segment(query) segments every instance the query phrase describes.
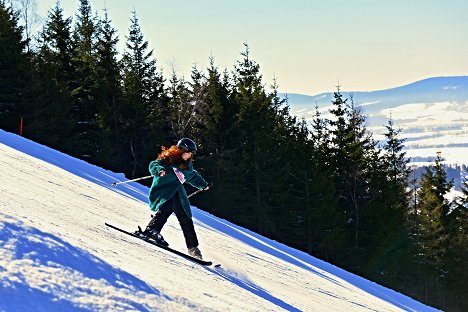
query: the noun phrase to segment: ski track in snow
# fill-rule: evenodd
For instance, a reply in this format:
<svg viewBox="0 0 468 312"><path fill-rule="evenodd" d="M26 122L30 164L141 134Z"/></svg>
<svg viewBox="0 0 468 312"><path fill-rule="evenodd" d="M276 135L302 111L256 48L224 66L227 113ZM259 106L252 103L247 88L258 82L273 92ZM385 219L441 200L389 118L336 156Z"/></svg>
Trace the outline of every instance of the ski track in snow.
<svg viewBox="0 0 468 312"><path fill-rule="evenodd" d="M271 240L193 207L194 219L204 257L222 265L218 268L201 266L128 236L104 227L105 221L128 230L147 223L150 215L146 197L148 191L146 187L133 183L111 187L112 182L125 180L125 176L96 167L20 137L0 130L0 274L0 311L155 311L348 311L437 311L408 297L340 269L304 253ZM163 234L173 248L186 252L182 233L175 217L171 217L163 230Z"/></svg>

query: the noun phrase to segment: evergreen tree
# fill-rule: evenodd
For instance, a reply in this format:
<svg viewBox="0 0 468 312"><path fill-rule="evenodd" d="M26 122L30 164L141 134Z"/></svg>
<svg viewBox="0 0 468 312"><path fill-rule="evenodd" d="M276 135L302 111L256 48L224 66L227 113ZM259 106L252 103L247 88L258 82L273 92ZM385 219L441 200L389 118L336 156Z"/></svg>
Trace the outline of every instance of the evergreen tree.
<svg viewBox="0 0 468 312"><path fill-rule="evenodd" d="M378 156L380 152L377 147L376 142L372 139L372 135L368 132L365 126L365 117L360 107L355 105L351 96L350 114L349 118L348 143L346 147L346 151L348 158L348 163L347 180L348 190L354 212L353 216L354 230L354 238L355 242L361 245L366 244L367 237L363 237L362 243L358 241L361 232L367 232L365 224L372 220L372 215L376 213L370 209L369 204L374 192L373 173L377 171L380 160Z"/></svg>
<svg viewBox="0 0 468 312"><path fill-rule="evenodd" d="M342 216L336 220L338 229L349 239L349 243L344 243L343 254L344 259L348 257L349 252L357 253L355 248L359 248L358 256L353 257L356 262L356 266L362 265L362 261L359 257L365 257L363 249L367 243L365 234L361 239L361 234L368 233L366 226L370 223L369 208L373 192L371 179L372 175L378 164L378 152L374 141L364 125L365 119L359 107L355 106L352 100L349 106L346 98L344 101L339 89L334 95L333 107L330 112L334 118L328 122L332 126L329 146L330 164L335 180L336 189L339 195ZM339 219L347 221L343 224Z"/></svg>
<svg viewBox="0 0 468 312"><path fill-rule="evenodd" d="M452 310L464 311L468 309L468 300L465 295L468 288L468 224L468 172L465 172L465 176L461 188L461 195L457 196L455 203L451 211L447 217L447 235L448 233L447 253L445 259L447 275L447 294L446 307L447 311Z"/></svg>
<svg viewBox="0 0 468 312"><path fill-rule="evenodd" d="M448 240L446 224L447 216L450 208L450 204L444 197L450 190L452 186L452 182L447 180L447 176L441 164L442 160L440 153L438 152L434 165L426 168L421 180L421 187L418 193L418 235L416 243L416 258L417 264L420 268L420 279L424 286L425 302L437 302L446 281L444 261L446 257Z"/></svg>
<svg viewBox="0 0 468 312"><path fill-rule="evenodd" d="M117 48L118 39L116 30L112 26L106 9L103 17L97 25L96 60L95 68L96 78L96 86L99 90L94 97L94 101L97 106L97 126L99 130L98 137L98 145L101 149L97 151L95 162L102 164L106 163L115 165L112 169L121 171L122 167L120 151L120 142L119 137L122 126L121 122L118 118L122 100L121 81L120 69L117 58L118 55Z"/></svg>
<svg viewBox="0 0 468 312"><path fill-rule="evenodd" d="M28 113L29 109L23 101L26 92L26 88L29 75L27 70L29 61L26 53L27 41L23 40L23 27L19 26L18 21L18 13L13 10L4 0L0 0L0 98L0 127L5 130L18 133L20 124L21 117ZM28 117L25 122L29 122Z"/></svg>
<svg viewBox="0 0 468 312"><path fill-rule="evenodd" d="M270 208L277 205L273 189L277 187L284 176L283 165L281 157L282 153L281 136L276 136L279 130L278 125L278 113L273 103L274 95L266 92L263 86L258 64L250 59L249 48L245 45L246 51L242 53L243 59L236 64L234 75L234 88L232 96L232 104L237 112L234 119L231 144L235 146L235 152L229 161L237 166L236 174L232 178L232 191L243 192L243 221L251 224L263 234L273 233L277 230L273 221Z"/></svg>
<svg viewBox="0 0 468 312"><path fill-rule="evenodd" d="M99 105L96 101L98 90L96 83L96 48L97 32L96 34L97 23L96 19L92 14L91 6L89 0L80 0L76 21L73 33L73 41L72 60L74 67L74 72L72 88L72 95L74 99L73 112L77 119L77 123L74 132L74 143L76 148L76 152L83 158L95 159L97 154L103 149L99 144L99 130L98 121Z"/></svg>
<svg viewBox="0 0 468 312"><path fill-rule="evenodd" d="M155 99L162 97L163 83L162 75L156 70L156 61L153 57L153 50L148 51L148 41L144 40L136 13L137 12L133 11L126 44L126 49L123 55L122 61L123 79L123 100L119 117L122 122L122 132L126 136L120 135L121 142L120 146L129 157L123 162L132 164L132 168L129 174L132 178L136 175L147 171L147 166L148 160L154 158L155 151L150 149L145 142L148 141L147 135L150 131L149 115L158 116Z"/></svg>
<svg viewBox="0 0 468 312"><path fill-rule="evenodd" d="M386 127L387 131L385 134L386 140L383 146L383 154L380 158L379 165L373 172L372 187L378 191L373 193L368 216L369 221L366 226L369 253L367 270L375 279L394 283L399 286L402 282L402 276L406 276L411 272L405 270L410 267L409 234L410 225L407 218L409 206L408 180L410 171L408 167L409 159L405 159L404 144L405 140L400 138L401 129L395 129L393 121L390 119Z"/></svg>
<svg viewBox="0 0 468 312"><path fill-rule="evenodd" d="M307 165L298 161L297 155L292 155L296 150L296 146L305 134L302 130L296 118L290 115L288 100L280 97L276 80L274 78L273 83L270 87L272 91L268 94L271 99L271 121L269 121L272 136L270 144L276 145L271 151L270 157L267 157L268 163L266 166L273 168L273 172L267 172L265 179L269 186L266 192L268 207L268 218L271 219L270 234L274 239L285 239L297 245L297 242L303 241L303 236L299 236L297 231L290 229L296 229L299 223L303 220L305 225L310 223L309 215L303 213L306 208L303 203L297 206L291 206L291 196L295 190L291 182L291 172L298 171L307 170ZM306 245L310 243L310 231L306 231L307 238Z"/></svg>
<svg viewBox="0 0 468 312"><path fill-rule="evenodd" d="M314 149L317 151L316 155L317 163L322 167L331 167L329 155L329 148L330 136L331 134L328 128L329 126L329 120L323 118L321 113L317 104L316 103L315 110L315 114L312 121L311 128L311 140L313 144Z"/></svg>
<svg viewBox="0 0 468 312"><path fill-rule="evenodd" d="M333 108L329 110L334 119L329 121L331 128L330 148L329 152L331 153L333 161L330 165L333 171L337 174L343 174L346 170L346 160L347 158L345 148L348 142L349 136L348 132L349 130L346 119L349 114L347 106L347 99L343 99L338 86L338 90L334 94ZM339 189L342 190L344 187L340 185Z"/></svg>
<svg viewBox="0 0 468 312"><path fill-rule="evenodd" d="M169 111L169 98L165 84L165 80L161 71L156 70L152 72L149 99L149 108L148 123L150 130L148 136L150 139L148 146L149 152L146 157L147 161L153 160L155 157L155 153L160 150L162 144L167 146L173 143L170 133L170 125L168 121Z"/></svg>
<svg viewBox="0 0 468 312"><path fill-rule="evenodd" d="M329 261L334 258L334 250L339 248L342 241L342 233L335 225L340 214L333 177L325 163L326 151L322 149L327 146L328 131L326 127L326 121L321 116L316 106L316 114L312 122L311 130L304 119L293 129L294 138L284 159L292 160L289 172L290 180L287 184L291 189L288 201L284 203L283 209L289 206L288 212L296 218L296 223L288 224L289 228L282 229L291 235L286 236L293 245L312 254Z"/></svg>
<svg viewBox="0 0 468 312"><path fill-rule="evenodd" d="M401 129L395 129L393 120L391 118L386 126L387 132L384 134L387 140L384 146L385 153L384 158L385 164L388 166L387 169L389 180L395 184L391 185L397 188L398 186L401 192L401 189L406 187L410 171L408 167L410 160L405 158L406 152L403 151L404 147L404 143L405 139L400 139ZM394 190L399 194L398 190ZM403 206L407 206L406 202Z"/></svg>
<svg viewBox="0 0 468 312"><path fill-rule="evenodd" d="M225 143L228 138L226 135L226 131L233 125L233 120L234 112L230 111L229 99L230 93L226 85L223 83L221 75L216 67L214 63L214 58L210 57L210 65L208 68L208 76L206 82L206 97L205 126L204 137L209 148L209 150L214 151L218 155L222 154L225 148Z"/></svg>
<svg viewBox="0 0 468 312"><path fill-rule="evenodd" d="M314 117L312 121L310 135L303 133L301 141L308 142L309 146L301 149L304 154L302 164L310 164L307 175L306 184L307 195L312 196L306 203L308 208L306 215L308 236L308 253L315 253L320 257L328 260L337 260L336 253L345 247L346 235L342 228L335 226L338 224L345 224L344 214L340 211L339 198L335 184L333 172L331 168L332 159L330 156L330 148L329 144L331 134L329 128L330 121L323 118L318 106L316 104Z"/></svg>
<svg viewBox="0 0 468 312"><path fill-rule="evenodd" d="M49 13L38 42L38 51L34 59L34 70L32 87L33 97L33 105L31 123L25 128L35 140L45 143L50 146L73 154L74 149L70 147L72 132L76 125L76 120L71 113L72 105L71 88L73 73L73 67L71 59L71 19L63 17L63 10L58 3Z"/></svg>
<svg viewBox="0 0 468 312"><path fill-rule="evenodd" d="M206 79L204 76L199 90L203 90L203 94L204 106L203 113L200 117L201 128L198 129L202 148L197 156L198 166L204 170L204 176L212 182L216 187L212 189L206 196L201 196L195 199L199 205L206 206L206 209L217 207L215 211L220 217L226 217L232 212L230 208L231 204L235 199L229 196L238 196L230 190L229 182L231 173L236 171L235 168L228 165L228 160L233 156L233 146L231 138L231 130L233 127L235 111L232 108L230 97L231 92L230 87L231 81L226 72L222 75L214 63L214 58L210 56L210 64L207 70Z"/></svg>

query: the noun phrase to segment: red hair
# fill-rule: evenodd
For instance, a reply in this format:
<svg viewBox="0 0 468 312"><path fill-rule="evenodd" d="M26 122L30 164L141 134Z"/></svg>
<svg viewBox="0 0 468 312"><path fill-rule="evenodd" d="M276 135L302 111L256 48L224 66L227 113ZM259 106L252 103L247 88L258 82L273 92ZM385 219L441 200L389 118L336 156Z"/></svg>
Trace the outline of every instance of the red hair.
<svg viewBox="0 0 468 312"><path fill-rule="evenodd" d="M175 145L174 145L169 148L162 146L162 150L159 154L157 158L158 159L162 159L167 163L170 165L175 164L180 164L180 168L185 170L188 169L188 164L191 160L191 158L185 162L182 158L182 154L187 151L183 150L185 149L180 148Z"/></svg>

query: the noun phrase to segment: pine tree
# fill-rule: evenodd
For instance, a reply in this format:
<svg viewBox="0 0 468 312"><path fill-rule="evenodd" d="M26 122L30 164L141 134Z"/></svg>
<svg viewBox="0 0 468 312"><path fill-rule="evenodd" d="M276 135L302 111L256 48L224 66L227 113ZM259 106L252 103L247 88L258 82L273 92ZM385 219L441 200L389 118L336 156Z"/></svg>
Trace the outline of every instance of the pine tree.
<svg viewBox="0 0 468 312"><path fill-rule="evenodd" d="M425 302L435 302L440 301L438 297L445 282L445 272L444 261L447 251L447 215L450 209L450 204L444 197L450 190L452 186L452 182L447 180L447 176L441 164L442 160L440 153L438 152L434 165L426 168L421 180L421 187L418 193L418 236L416 242L417 253L416 259L420 268L420 277L424 283Z"/></svg>
<svg viewBox="0 0 468 312"><path fill-rule="evenodd" d="M27 41L23 39L23 27L19 26L18 21L18 13L13 10L4 0L0 0L0 96L0 127L5 130L18 133L21 119L29 110L23 100L26 90L27 83L29 75L27 70L29 62L26 52ZM30 120L26 119L27 123Z"/></svg>
<svg viewBox="0 0 468 312"><path fill-rule="evenodd" d="M203 92L201 97L204 102L203 109L200 119L200 126L197 130L199 139L197 139L201 146L200 152L197 156L198 167L203 169L203 173L216 187L211 190L206 196L201 196L196 199L197 203L208 208L216 206L216 213L220 216L225 217L231 213L230 206L233 201L227 194L235 195L230 188L228 181L231 173L236 169L228 165L228 161L233 153L233 145L231 142L231 133L235 112L232 108L230 97L231 92L229 88L231 82L226 71L223 77L214 63L214 58L210 56L210 63L207 69L206 78L205 75L197 75L202 78L199 89Z"/></svg>
<svg viewBox="0 0 468 312"><path fill-rule="evenodd" d="M372 198L373 184L372 178L374 170L378 170L377 167L379 163L379 151L375 142L365 126L365 117L360 107L355 105L352 96L351 101L349 123L347 152L350 162L348 167L349 171L347 172L350 198L354 209L353 224L354 222L354 239L357 244L360 232L366 231L365 227L366 217L369 221L369 218L374 211L369 210L369 206L370 198ZM362 245L364 243L358 242Z"/></svg>
<svg viewBox="0 0 468 312"><path fill-rule="evenodd" d="M335 172L339 174L346 171L346 155L345 148L347 144L349 135L348 132L347 120L346 119L349 114L347 106L347 99L343 99L338 86L338 90L334 94L333 108L328 111L333 115L334 119L329 121L331 127L330 152L333 156L333 161L330 165ZM339 188L342 189L343 185Z"/></svg>
<svg viewBox="0 0 468 312"><path fill-rule="evenodd" d="M373 170L372 177L373 192L368 217L369 221L366 226L369 254L366 269L375 279L398 285L402 285L402 277L411 272L406 270L410 265L410 249L409 238L411 225L408 221L409 207L408 179L410 171L408 167L409 159L406 159L404 149L404 139L400 138L401 129L395 129L394 122L390 119L386 127L387 131L385 134L386 140L383 146L383 153L379 158L378 166Z"/></svg>
<svg viewBox="0 0 468 312"><path fill-rule="evenodd" d="M460 195L456 197L455 203L446 220L448 237L447 252L445 259L447 275L447 301L446 310L454 310L465 311L468 307L468 300L465 295L468 288L468 224L468 172L465 172L465 176L462 182Z"/></svg>
<svg viewBox="0 0 468 312"><path fill-rule="evenodd" d="M370 173L372 168L377 162L376 158L375 143L366 129L364 125L365 118L359 108L355 106L353 100L349 106L346 99L343 99L338 87L338 92L334 92L333 108L329 110L333 117L329 122L332 128L330 139L330 163L331 169L336 180L336 188L339 194L341 210L344 218L346 218L346 224L341 224L337 227L352 240L347 245L350 250L344 250L344 257L346 257L346 252L350 252L353 247L358 247L360 243L359 239L361 233L365 227L365 223L361 220L367 212L371 192ZM364 243L365 238L361 239Z"/></svg>
<svg viewBox="0 0 468 312"><path fill-rule="evenodd" d="M281 229L290 235L284 235L292 245L328 261L334 259L334 252L341 247L342 233L335 225L340 214L333 176L325 163L325 156L327 152L323 149L328 145L327 136L326 121L321 116L317 108L316 113L312 122L311 129L305 120L297 123L292 132L294 138L290 140L291 145L283 158L292 161L287 175L291 178L286 184L290 190L288 200L282 208L291 207L287 210L295 219L292 224L286 224L290 227Z"/></svg>
<svg viewBox="0 0 468 312"><path fill-rule="evenodd" d="M214 63L214 58L210 57L210 65L208 68L208 75L206 83L206 106L205 119L205 129L204 136L210 150L215 151L216 154L222 154L225 148L226 136L226 131L233 125L233 120L234 112L230 111L229 99L230 93L225 84L223 83L221 75L216 67Z"/></svg>
<svg viewBox="0 0 468 312"><path fill-rule="evenodd" d="M282 153L281 135L276 136L279 130L278 125L278 113L273 102L275 94L268 94L264 89L258 63L250 59L249 48L245 44L245 50L242 54L243 59L236 64L234 75L234 90L232 96L232 104L237 112L235 116L232 132L233 138L232 142L236 147L236 151L230 161L236 163L239 176L232 178L238 179L233 187L236 191L240 186L245 195L245 204L247 219L252 224L262 233L269 233L276 232L275 226L270 213L270 207L277 206L274 190L280 182L283 176L281 157ZM241 171L246 174L240 175Z"/></svg>
<svg viewBox="0 0 468 312"><path fill-rule="evenodd" d="M302 158L301 165L308 167L306 188L308 197L312 197L306 203L307 208L306 215L308 236L308 253L315 254L328 261L336 259L339 251L343 249L347 240L346 233L336 224L345 224L347 220L340 209L339 200L339 196L336 189L333 172L331 168L332 160L329 143L331 139L331 135L329 125L330 121L323 118L318 106L316 104L315 109L315 114L311 124L311 130L310 135L303 133L300 141L309 142L301 149L303 154Z"/></svg>
<svg viewBox="0 0 468 312"><path fill-rule="evenodd" d="M331 165L329 157L328 158L329 153L330 131L328 130L329 122L327 119L323 118L321 113L317 104L316 103L315 110L315 114L312 121L311 128L311 140L313 144L314 148L317 152L316 158L318 163L319 163L324 167L330 167Z"/></svg>
<svg viewBox="0 0 468 312"><path fill-rule="evenodd" d="M242 53L243 59L236 64L235 71L235 90L233 93L233 101L239 110L235 118L235 126L236 136L234 140L239 148L236 152L239 173L243 172L242 180L236 183L244 189L245 198L244 209L247 208L250 212L244 211L244 215L251 225L263 233L267 222L265 202L263 196L263 188L266 183L262 179L263 175L262 172L261 161L262 154L267 153L268 149L263 149L262 135L258 131L266 126L264 120L266 116L265 108L268 102L266 95L261 82L262 78L259 71L259 65L250 59L249 48L245 44L245 52Z"/></svg>
<svg viewBox="0 0 468 312"><path fill-rule="evenodd" d="M82 158L95 159L97 153L102 150L98 140L99 134L98 120L97 119L99 110L98 105L95 100L98 90L96 83L96 48L97 32L96 34L97 23L96 19L92 14L91 6L89 0L80 0L76 21L73 33L72 48L72 62L74 67L74 71L72 88L72 95L74 100L73 113L77 119L77 123L74 132L74 143L76 148L76 152Z"/></svg>
<svg viewBox="0 0 468 312"><path fill-rule="evenodd" d="M385 156L384 154L384 159L387 166L388 174L390 180L397 186L401 186L406 187L407 182L410 172L408 165L410 160L406 158L406 152L403 151L404 147L404 143L405 139L398 138L401 133L401 129L395 129L394 125L394 121L390 119L386 127L387 131L385 134L387 140L384 146Z"/></svg>
<svg viewBox="0 0 468 312"><path fill-rule="evenodd" d="M73 73L73 67L71 59L72 50L71 39L71 19L63 17L63 10L58 3L49 13L45 25L38 41L38 50L34 59L34 68L32 88L33 96L33 103L31 123L27 125L26 129L34 139L66 152L73 154L74 149L70 148L72 131L76 126L76 120L71 113L73 100L71 96L71 88Z"/></svg>
<svg viewBox="0 0 468 312"><path fill-rule="evenodd" d="M410 226L406 220L411 211L409 211L410 203L410 195L407 190L409 186L409 177L411 172L409 165L410 159L406 158L406 153L404 150L404 143L405 139L400 139L401 129L395 129L393 120L391 118L386 126L387 132L385 133L386 141L383 147L384 152L381 163L384 176L382 183L381 188L385 190L386 202L387 209L386 212L386 217L393 222L388 222L390 227L400 227L406 224L407 230Z"/></svg>
<svg viewBox="0 0 468 312"><path fill-rule="evenodd" d="M121 63L123 74L123 100L119 117L123 124L122 132L126 136L120 135L121 142L120 146L129 157L122 161L132 164L132 168L129 174L132 177L139 173L147 172L147 164L149 159L154 158L155 151L150 149L146 142L149 139L146 137L150 130L149 116L153 113L153 116L157 115L155 99L162 96L160 93L163 88L163 81L162 76L157 70L156 65L156 61L153 57L153 50L148 51L148 41L145 40L141 30L137 16L133 10L126 44L126 48Z"/></svg>
<svg viewBox="0 0 468 312"><path fill-rule="evenodd" d="M95 161L99 164L109 164L113 166L109 169L122 170L120 150L120 142L119 138L122 125L118 117L122 100L121 79L120 70L117 58L118 56L117 45L119 40L117 36L117 32L112 26L106 9L104 16L97 25L96 32L96 62L95 66L96 80L96 86L99 91L94 95L94 101L97 107L97 126L99 130L98 136L99 140L98 146L101 149L97 151Z"/></svg>
<svg viewBox="0 0 468 312"><path fill-rule="evenodd" d="M152 76L151 81L149 99L149 113L147 118L149 127L149 132L148 137L150 138L148 146L149 151L147 154L147 161L154 159L154 152L160 150L161 145L169 145L173 142L170 133L170 125L168 120L169 112L169 98L165 84L165 79L161 71L155 68L151 75Z"/></svg>
<svg viewBox="0 0 468 312"><path fill-rule="evenodd" d="M275 239L285 239L297 245L297 242L304 240L304 236L299 236L297 231L290 229L296 229L298 224L299 220L304 221L304 225L310 224L310 219L302 213L304 208L303 205L292 205L291 196L295 190L292 185L290 176L292 171L296 171L297 165L299 170L307 170L305 163L298 161L297 155L292 155L296 148L305 133L296 118L291 116L288 103L288 99L280 97L278 90L279 87L274 77L273 83L270 87L271 93L268 94L271 99L270 101L271 119L269 122L272 136L270 143L276 147L271 149L271 157L267 157L268 162L266 168L272 167L273 171L266 171L266 175L264 179L268 182L269 187L265 195L267 199L268 218L270 219L270 235ZM307 234L306 247L311 241L310 228L308 228Z"/></svg>

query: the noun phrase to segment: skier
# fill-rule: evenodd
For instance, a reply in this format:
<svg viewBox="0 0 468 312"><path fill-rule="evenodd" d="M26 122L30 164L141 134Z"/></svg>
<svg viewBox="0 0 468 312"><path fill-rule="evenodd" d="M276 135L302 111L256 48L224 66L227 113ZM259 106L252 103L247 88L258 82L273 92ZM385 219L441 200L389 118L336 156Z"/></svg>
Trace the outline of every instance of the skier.
<svg viewBox="0 0 468 312"><path fill-rule="evenodd" d="M199 245L192 218L192 214L188 197L183 184L187 183L199 189L208 190L209 188L208 184L198 172L193 169L193 156L197 150L197 146L195 142L188 138L183 138L178 141L177 145L173 145L168 149L164 147L156 160L150 162L149 166L149 170L154 177L149 194L149 201L151 210L156 212L142 234L154 240L161 245L167 246L169 245L164 239L160 232L170 215L174 212L179 222L183 232L188 250L189 255L202 260L202 256L198 246Z"/></svg>

